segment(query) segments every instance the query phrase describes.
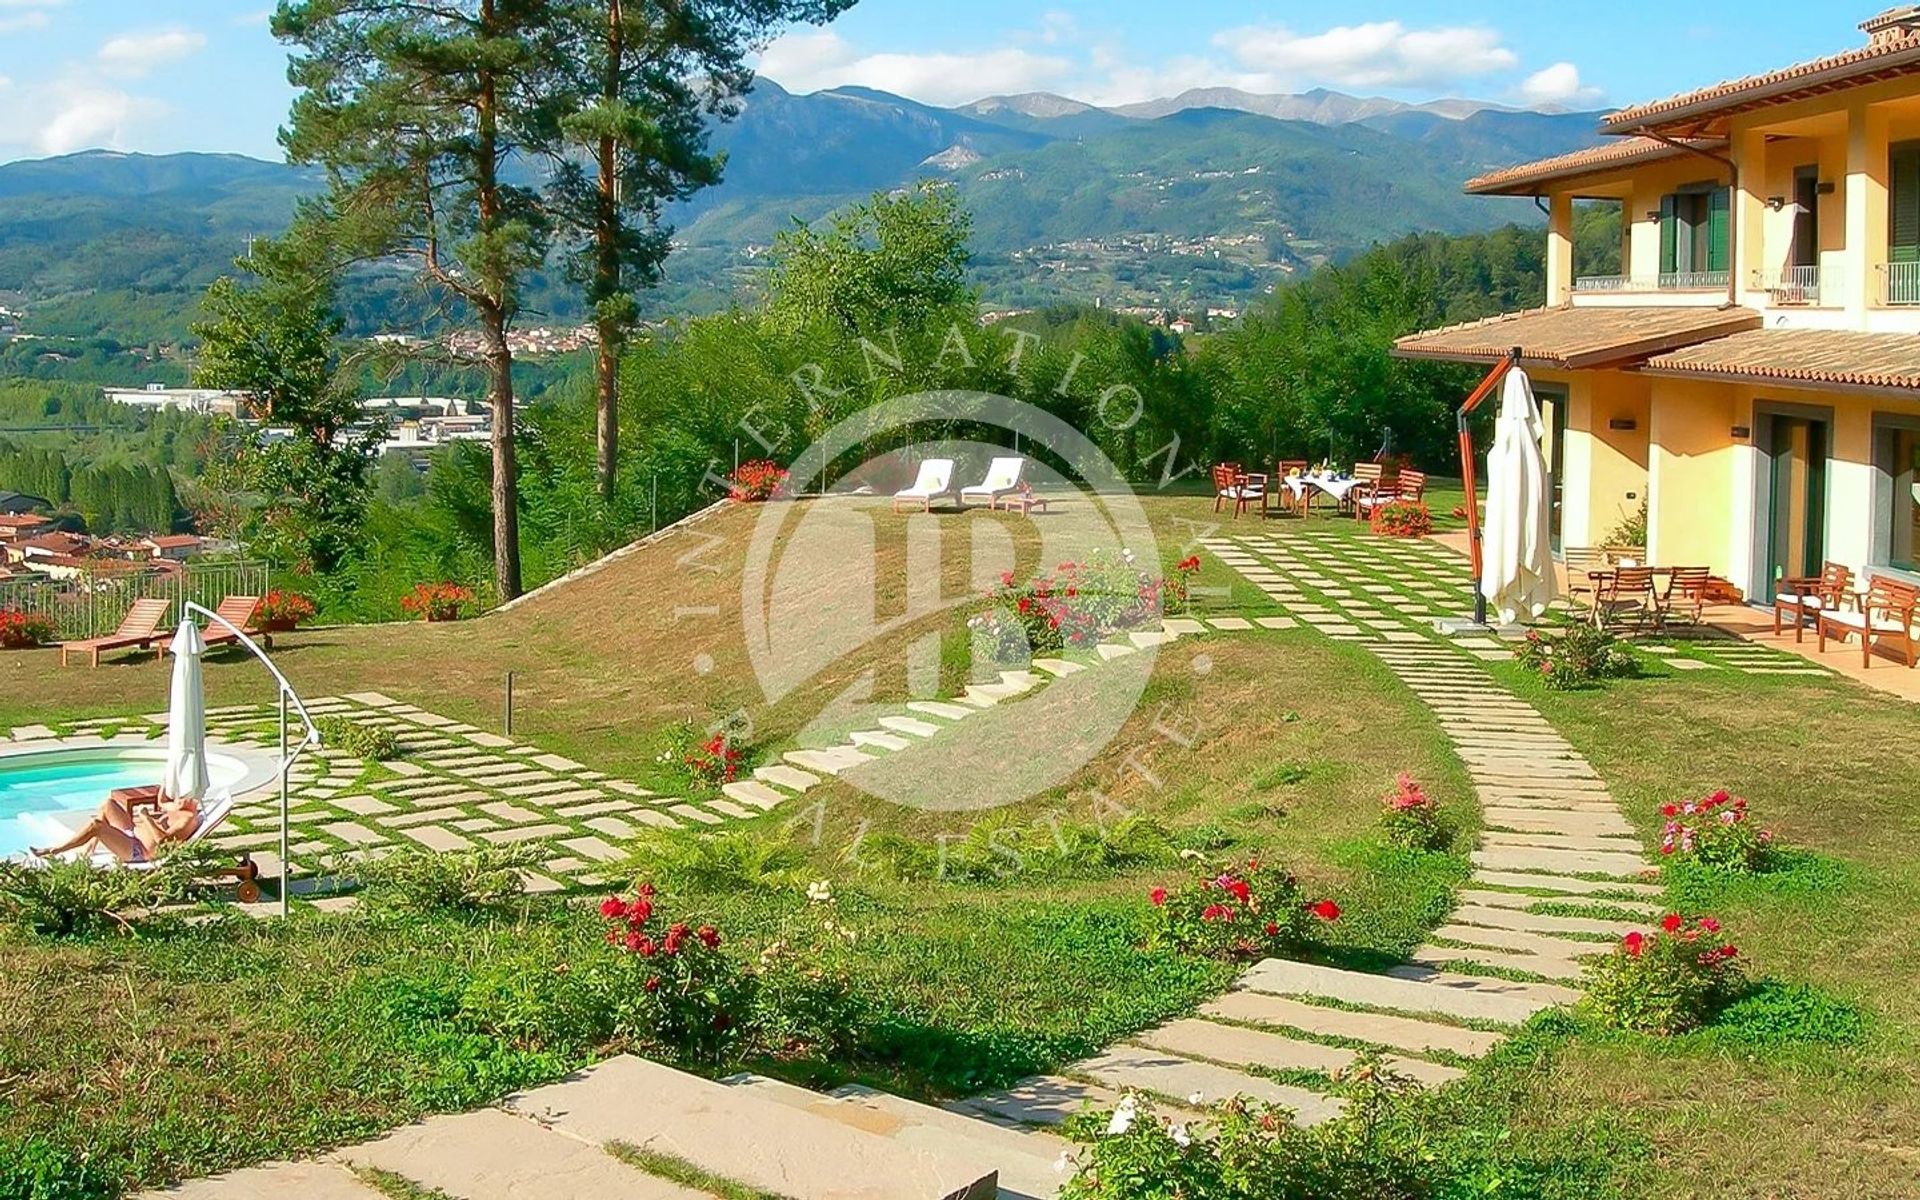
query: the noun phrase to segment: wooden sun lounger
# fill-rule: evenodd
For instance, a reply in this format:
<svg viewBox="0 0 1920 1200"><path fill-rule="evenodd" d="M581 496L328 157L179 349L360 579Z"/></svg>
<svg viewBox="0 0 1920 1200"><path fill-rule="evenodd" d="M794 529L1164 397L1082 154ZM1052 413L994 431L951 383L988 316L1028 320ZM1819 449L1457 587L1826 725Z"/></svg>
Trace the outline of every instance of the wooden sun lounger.
<svg viewBox="0 0 1920 1200"><path fill-rule="evenodd" d="M61 661L65 666L71 653L87 653L90 658L90 665L98 667L101 653L111 650L133 648L154 648L156 660L164 654L162 625L173 602L166 599L142 599L135 602L115 633L103 637L60 643Z"/></svg>
<svg viewBox="0 0 1920 1200"><path fill-rule="evenodd" d="M252 626L261 604L261 598L253 596L228 596L216 608L217 615L247 633L249 637L271 650L272 640L270 635ZM238 642L237 637L224 626L209 621L203 635L204 645L208 648Z"/></svg>

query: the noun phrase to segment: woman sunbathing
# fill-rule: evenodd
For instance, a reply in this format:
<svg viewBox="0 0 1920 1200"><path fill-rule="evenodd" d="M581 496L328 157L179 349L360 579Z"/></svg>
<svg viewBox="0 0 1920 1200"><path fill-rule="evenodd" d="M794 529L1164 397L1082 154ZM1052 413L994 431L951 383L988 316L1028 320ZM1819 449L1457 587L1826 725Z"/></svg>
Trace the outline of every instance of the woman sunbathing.
<svg viewBox="0 0 1920 1200"><path fill-rule="evenodd" d="M163 845L184 842L197 830L202 819L198 802L189 798L176 799L165 796L159 787L115 789L90 821L69 840L56 846L32 849L33 855L45 859L96 843L121 862L137 864L155 861Z"/></svg>

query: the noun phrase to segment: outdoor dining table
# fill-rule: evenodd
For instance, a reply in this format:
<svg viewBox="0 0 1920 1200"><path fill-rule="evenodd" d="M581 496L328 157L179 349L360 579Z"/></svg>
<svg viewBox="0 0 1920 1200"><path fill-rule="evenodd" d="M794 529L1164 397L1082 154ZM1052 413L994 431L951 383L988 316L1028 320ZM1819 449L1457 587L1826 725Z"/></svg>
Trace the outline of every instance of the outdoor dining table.
<svg viewBox="0 0 1920 1200"><path fill-rule="evenodd" d="M1628 569L1643 569L1650 573L1650 598L1652 602L1650 613L1656 629L1664 628L1667 620L1673 587L1674 568L1670 566L1657 566L1637 567L1629 566ZM1617 568L1589 570L1586 574L1593 606L1594 625L1599 628L1606 618L1600 607L1600 597L1611 592L1610 584L1617 578L1619 572ZM1659 585L1662 578L1667 581L1664 588Z"/></svg>
<svg viewBox="0 0 1920 1200"><path fill-rule="evenodd" d="M1357 479L1331 474L1316 474L1285 477L1284 482L1297 505L1310 511L1312 493L1316 490L1333 498L1338 505L1344 503L1351 492L1361 481Z"/></svg>

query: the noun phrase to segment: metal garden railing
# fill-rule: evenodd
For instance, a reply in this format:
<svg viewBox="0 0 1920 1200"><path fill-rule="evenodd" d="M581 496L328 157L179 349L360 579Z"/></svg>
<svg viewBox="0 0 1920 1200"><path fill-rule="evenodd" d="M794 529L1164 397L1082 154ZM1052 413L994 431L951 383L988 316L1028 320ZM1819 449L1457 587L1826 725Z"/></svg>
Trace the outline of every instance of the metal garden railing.
<svg viewBox="0 0 1920 1200"><path fill-rule="evenodd" d="M111 634L138 599L161 598L173 601L175 617L191 602L212 609L229 595L264 596L269 586L270 570L265 562L237 560L186 563L177 570L148 569L135 572L112 570L59 579L43 578L0 580L0 609L17 609L48 618L60 640L77 640Z"/></svg>

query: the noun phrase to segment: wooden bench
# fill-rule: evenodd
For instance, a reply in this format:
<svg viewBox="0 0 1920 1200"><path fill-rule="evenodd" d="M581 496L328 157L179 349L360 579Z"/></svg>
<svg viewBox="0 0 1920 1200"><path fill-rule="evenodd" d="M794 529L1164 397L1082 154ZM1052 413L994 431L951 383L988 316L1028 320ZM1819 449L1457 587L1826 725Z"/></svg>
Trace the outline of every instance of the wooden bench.
<svg viewBox="0 0 1920 1200"><path fill-rule="evenodd" d="M1916 664L1916 641L1913 630L1916 607L1920 607L1920 588L1885 577L1874 577L1866 591L1857 595L1853 609L1821 609L1817 618L1819 649L1825 652L1827 637L1860 637L1863 668L1870 667L1875 638L1884 644L1898 641L1905 663L1912 669Z"/></svg>
<svg viewBox="0 0 1920 1200"><path fill-rule="evenodd" d="M1822 612L1840 609L1853 593L1854 576L1850 568L1828 560L1818 576L1782 578L1777 586L1774 608L1774 635L1781 635L1783 616L1791 612L1794 622L1796 642L1802 642L1808 618L1817 619Z"/></svg>

